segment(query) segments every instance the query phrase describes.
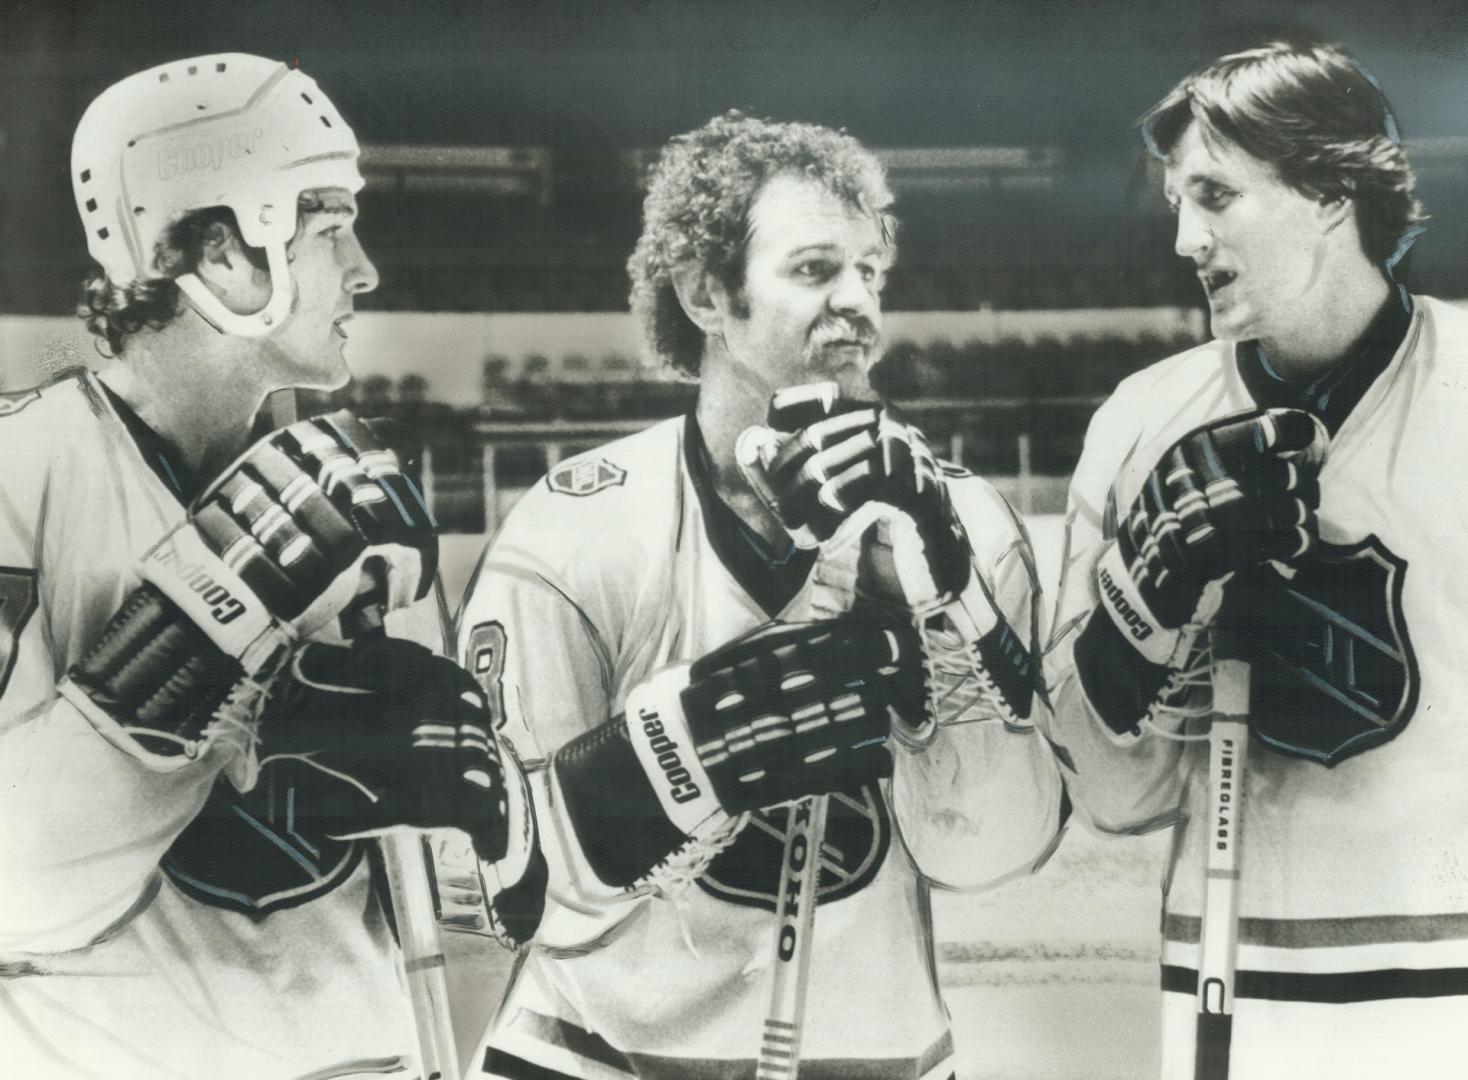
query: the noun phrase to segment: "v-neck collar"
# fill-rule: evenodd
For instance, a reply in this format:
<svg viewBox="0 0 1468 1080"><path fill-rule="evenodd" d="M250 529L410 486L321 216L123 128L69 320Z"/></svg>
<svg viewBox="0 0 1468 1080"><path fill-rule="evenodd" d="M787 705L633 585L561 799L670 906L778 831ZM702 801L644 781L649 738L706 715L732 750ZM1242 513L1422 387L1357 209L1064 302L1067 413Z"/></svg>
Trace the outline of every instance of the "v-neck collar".
<svg viewBox="0 0 1468 1080"><path fill-rule="evenodd" d="M153 429L118 395L100 379L95 379L96 384L101 387L112 409L127 430L143 459L181 505L187 505L197 492L197 485L191 470L185 465L179 452L165 439Z"/></svg>
<svg viewBox="0 0 1468 1080"><path fill-rule="evenodd" d="M1262 408L1283 407L1304 409L1319 417L1333 437L1379 376L1387 369L1410 330L1414 309L1410 296L1394 289L1362 335L1343 355L1306 387L1298 387L1287 381L1274 369L1257 341L1241 342L1234 355L1238 373L1253 400Z"/></svg>
<svg viewBox="0 0 1468 1080"><path fill-rule="evenodd" d="M716 493L713 478L713 463L693 411L686 415L683 441L685 464L701 509L706 534L715 553L737 584L755 600L770 618L786 607L803 586L815 561L816 551L797 548L791 540L783 550L777 550L746 524Z"/></svg>

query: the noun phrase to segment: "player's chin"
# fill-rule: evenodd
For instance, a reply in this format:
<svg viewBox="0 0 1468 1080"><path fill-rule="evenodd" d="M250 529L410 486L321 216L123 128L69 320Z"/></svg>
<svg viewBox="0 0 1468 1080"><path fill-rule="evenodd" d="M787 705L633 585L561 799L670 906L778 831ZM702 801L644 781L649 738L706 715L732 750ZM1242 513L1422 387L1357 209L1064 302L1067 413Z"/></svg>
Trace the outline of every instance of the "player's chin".
<svg viewBox="0 0 1468 1080"><path fill-rule="evenodd" d="M1210 315L1209 322L1211 334L1220 340L1233 341L1247 340L1259 336L1257 322L1252 313L1246 306L1228 303L1220 304L1210 303Z"/></svg>
<svg viewBox="0 0 1468 1080"><path fill-rule="evenodd" d="M835 382L844 390L860 390L868 387L868 374L878 358L877 350L873 347L842 345L822 348L811 367L812 373L819 378Z"/></svg>
<svg viewBox="0 0 1468 1080"><path fill-rule="evenodd" d="M1222 342L1243 342L1261 336L1253 318L1243 318L1231 311L1225 314L1211 313L1208 317L1208 329L1212 335Z"/></svg>
<svg viewBox="0 0 1468 1080"><path fill-rule="evenodd" d="M344 339L335 338L332 342L308 358L304 357L298 361L294 384L299 389L329 392L345 387L350 378L350 371L343 354Z"/></svg>

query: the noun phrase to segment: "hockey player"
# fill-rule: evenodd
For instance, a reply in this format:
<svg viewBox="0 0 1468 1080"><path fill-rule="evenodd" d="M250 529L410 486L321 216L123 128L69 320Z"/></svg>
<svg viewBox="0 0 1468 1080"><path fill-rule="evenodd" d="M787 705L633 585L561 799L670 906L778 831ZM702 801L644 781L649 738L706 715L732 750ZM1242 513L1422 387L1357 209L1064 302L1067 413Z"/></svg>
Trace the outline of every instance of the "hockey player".
<svg viewBox="0 0 1468 1080"><path fill-rule="evenodd" d="M948 1018L934 981L928 886L978 887L1021 872L1041 860L1063 820L1061 784L1030 716L1040 707L1031 664L1036 603L1028 542L1005 502L979 478L946 466L939 469L918 432L869 400L867 373L879 355L880 293L893 253L891 197L878 161L850 137L815 125L759 121L732 112L668 143L654 169L644 209L644 231L629 264L633 305L651 350L701 385L692 413L560 463L521 500L484 557L458 620L464 663L504 708L505 733L531 768L552 877L539 938L515 976L484 1044L484 1070L490 1077L752 1077L769 999L782 846L795 797L834 790L820 858L819 907L807 990L800 1076L949 1078L955 1070ZM751 699L756 719L736 736L700 747L699 760L764 752L770 760L737 771L765 788L739 804L680 811L675 794L648 810L638 788L672 792L673 758L637 770L595 771L600 798L587 797L587 745L624 711L634 737L659 689L696 657L694 669L726 661L728 648L704 655L770 619L790 620L729 648L747 651L785 634L825 633L840 643L733 665L743 680L718 707L745 707ZM890 737L874 754L829 765L778 741L792 719L813 738L830 731L819 701L809 711L769 703L803 678L839 687L861 666L861 616L801 623L848 609L854 598L853 580L891 605L932 611L924 627L931 678L927 711L914 722L909 692L886 691L903 716L890 721ZM887 624L891 643L908 642L912 622ZM863 742L889 736L884 719ZM714 695L683 696L687 710Z"/></svg>
<svg viewBox="0 0 1468 1080"><path fill-rule="evenodd" d="M1070 494L1069 554L1049 660L1055 709L1049 730L1077 806L1105 833L1130 833L1175 826L1163 897L1164 1075L1193 1076L1205 852L1231 823L1205 814L1213 627L1231 627L1252 669L1251 753L1242 783L1232 1078L1438 1076L1457 1070L1468 1009L1468 846L1461 732L1468 656L1453 630L1468 607L1468 583L1453 570L1465 523L1455 463L1467 460L1468 315L1433 298L1409 295L1396 275L1422 215L1397 125L1374 78L1338 46L1274 44L1221 58L1183 81L1143 118L1147 146L1165 162L1165 194L1177 217L1176 252L1195 263L1217 338L1128 377L1092 420Z"/></svg>
<svg viewBox="0 0 1468 1080"><path fill-rule="evenodd" d="M116 358L101 374L66 372L42 387L0 399L0 822L0 1073L31 1077L289 1078L412 1074L416 1036L391 929L374 890L365 837L400 826L462 828L484 861L534 868L534 849L517 774L501 765L482 692L465 672L418 643L375 636L341 642L385 609L391 630L410 629L433 580L437 545L431 518L391 451L348 413L292 425L243 453L254 415L275 387L337 387L347 378L342 351L355 296L376 286L377 274L355 235L358 145L350 128L311 78L282 64L238 53L165 63L115 84L92 103L75 134L72 183L98 271L87 284L86 322ZM535 896L513 929L533 930Z"/></svg>

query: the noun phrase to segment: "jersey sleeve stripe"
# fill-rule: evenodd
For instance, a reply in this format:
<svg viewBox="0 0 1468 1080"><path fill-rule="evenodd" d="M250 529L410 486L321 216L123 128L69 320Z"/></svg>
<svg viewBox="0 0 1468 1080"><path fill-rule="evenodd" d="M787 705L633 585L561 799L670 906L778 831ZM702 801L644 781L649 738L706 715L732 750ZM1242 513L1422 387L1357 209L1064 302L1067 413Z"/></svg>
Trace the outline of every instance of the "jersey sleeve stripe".
<svg viewBox="0 0 1468 1080"><path fill-rule="evenodd" d="M1299 919L1241 918L1239 927L1240 941L1245 944L1294 949L1333 948L1375 944L1468 940L1468 913L1447 913L1421 916L1395 915ZM1167 941L1195 945L1200 939L1200 921L1199 917L1169 913L1166 917L1163 932Z"/></svg>
<svg viewBox="0 0 1468 1080"><path fill-rule="evenodd" d="M1326 1004L1347 1004L1398 999L1468 996L1468 968L1412 969L1392 968L1386 969L1319 974L1293 973L1241 969L1237 971L1235 993L1237 998ZM1196 995L1198 972L1191 968L1163 965L1161 983L1164 992Z"/></svg>

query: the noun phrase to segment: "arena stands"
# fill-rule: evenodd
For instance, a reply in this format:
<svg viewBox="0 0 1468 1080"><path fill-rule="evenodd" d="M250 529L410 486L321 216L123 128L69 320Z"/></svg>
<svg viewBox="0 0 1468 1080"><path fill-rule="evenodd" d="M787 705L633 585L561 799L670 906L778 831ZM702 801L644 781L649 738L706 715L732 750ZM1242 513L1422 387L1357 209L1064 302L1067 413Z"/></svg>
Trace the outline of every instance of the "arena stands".
<svg viewBox="0 0 1468 1080"><path fill-rule="evenodd" d="M446 532L490 532L511 498L563 457L689 408L697 392L694 384L654 377L623 353L601 356L568 355L555 364L545 355L527 356L514 366L505 356L490 356L483 361L482 399L476 407L457 407L433 400L433 387L419 375L366 377L332 396L307 395L300 405L304 412L346 405L369 415L388 415L398 421L410 455L419 462ZM964 342L898 340L888 347L872 382L920 426L949 459L989 476L1010 479L1006 488L1028 512L1055 512L1063 500L1063 481L1074 466L1091 412L1123 376L1195 341L1196 337L1180 332L1173 336L975 340Z"/></svg>

